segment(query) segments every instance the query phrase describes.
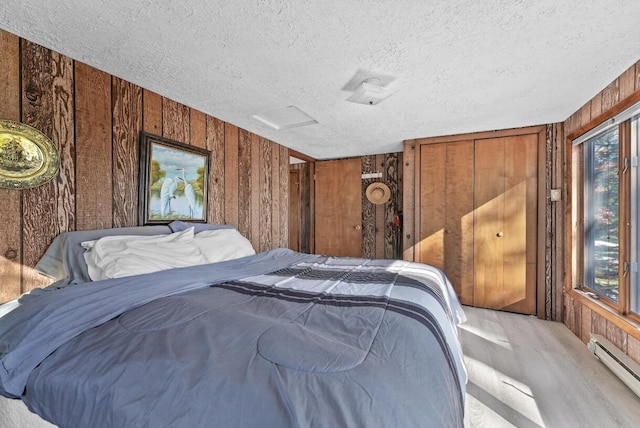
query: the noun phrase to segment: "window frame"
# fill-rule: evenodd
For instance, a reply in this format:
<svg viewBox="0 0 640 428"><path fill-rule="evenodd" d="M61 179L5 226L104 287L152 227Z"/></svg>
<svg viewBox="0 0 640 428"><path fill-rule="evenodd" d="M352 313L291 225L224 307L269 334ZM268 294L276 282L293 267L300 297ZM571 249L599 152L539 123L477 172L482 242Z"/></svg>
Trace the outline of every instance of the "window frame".
<svg viewBox="0 0 640 428"><path fill-rule="evenodd" d="M630 274L625 274L625 266L631 267L631 202L631 157L640 155L636 152L640 147L631 148L632 140L631 136L633 119L640 114L640 102L628 108L614 117L600 120L592 129L571 141L572 167L573 175L572 180L572 216L574 220L572 241L571 266L572 279L571 288L579 290L591 297L596 296L597 300L619 315L624 316L636 322L640 322L640 308L635 312L630 312L630 291L631 287ZM585 171L586 156L584 143L606 132L614 126L618 128L619 160L618 171L619 180L618 189L619 210L618 291L618 302L613 301L590 287L585 282L587 276L585 272L586 257L585 228ZM640 174L640 166L633 166L634 174ZM637 252L640 253L640 242L636 242ZM636 280L640 277L640 272L635 272ZM640 203L640 196L638 194L636 204ZM640 134L637 138L636 144L640 143ZM640 227L640 219L637 219L638 225ZM640 133L640 128L635 130Z"/></svg>

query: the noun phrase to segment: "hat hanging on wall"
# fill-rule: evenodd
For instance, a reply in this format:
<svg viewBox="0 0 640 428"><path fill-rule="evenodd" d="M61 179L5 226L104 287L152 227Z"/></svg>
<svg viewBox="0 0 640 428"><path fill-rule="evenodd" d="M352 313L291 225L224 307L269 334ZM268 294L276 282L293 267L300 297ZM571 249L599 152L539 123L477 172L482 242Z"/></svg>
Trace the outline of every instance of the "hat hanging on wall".
<svg viewBox="0 0 640 428"><path fill-rule="evenodd" d="M377 205L386 203L390 199L391 193L389 187L385 184L381 182L375 182L366 187L366 196L368 200L372 203Z"/></svg>

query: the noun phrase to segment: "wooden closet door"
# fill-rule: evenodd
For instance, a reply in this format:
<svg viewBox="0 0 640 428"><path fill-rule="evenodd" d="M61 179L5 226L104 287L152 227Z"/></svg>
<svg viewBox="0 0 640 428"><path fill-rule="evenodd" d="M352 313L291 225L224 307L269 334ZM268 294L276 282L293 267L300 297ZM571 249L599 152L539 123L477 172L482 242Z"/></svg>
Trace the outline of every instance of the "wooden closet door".
<svg viewBox="0 0 640 428"><path fill-rule="evenodd" d="M418 261L438 267L446 273L462 303L469 305L473 304L474 283L473 238L473 185L474 145L473 140L448 143L422 145L420 151L421 174L420 179L420 201Z"/></svg>
<svg viewBox="0 0 640 428"><path fill-rule="evenodd" d="M474 207L474 306L531 314L536 314L537 187L537 134L523 135L479 140L475 141L475 159L474 180L475 184Z"/></svg>
<svg viewBox="0 0 640 428"><path fill-rule="evenodd" d="M315 162L315 198L316 202L315 209L315 252L319 254L339 256L362 257L362 162L360 158Z"/></svg>

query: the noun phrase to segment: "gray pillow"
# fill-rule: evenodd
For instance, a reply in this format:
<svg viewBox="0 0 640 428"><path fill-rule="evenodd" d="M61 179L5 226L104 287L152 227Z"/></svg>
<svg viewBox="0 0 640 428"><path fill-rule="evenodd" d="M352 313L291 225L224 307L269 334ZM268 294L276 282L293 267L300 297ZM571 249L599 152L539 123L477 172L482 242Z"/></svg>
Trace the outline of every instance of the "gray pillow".
<svg viewBox="0 0 640 428"><path fill-rule="evenodd" d="M179 221L175 221L167 225L141 226L66 232L62 233L55 238L35 267L36 271L57 281L52 286L58 288L74 284L78 284L91 281L84 257L85 249L81 246L82 242L101 238L105 236L124 235L158 235L178 232L193 226L195 227L194 233L206 230L233 228L235 226L227 225L200 223L190 223Z"/></svg>

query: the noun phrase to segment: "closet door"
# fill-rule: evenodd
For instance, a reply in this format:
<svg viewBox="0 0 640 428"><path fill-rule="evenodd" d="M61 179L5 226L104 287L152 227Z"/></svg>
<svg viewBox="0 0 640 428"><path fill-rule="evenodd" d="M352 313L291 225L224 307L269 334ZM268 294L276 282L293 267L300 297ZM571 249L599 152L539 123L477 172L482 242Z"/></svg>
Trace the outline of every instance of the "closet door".
<svg viewBox="0 0 640 428"><path fill-rule="evenodd" d="M474 197L474 306L531 314L536 314L537 189L537 134L524 135L475 140Z"/></svg>
<svg viewBox="0 0 640 428"><path fill-rule="evenodd" d="M474 144L473 140L446 143L420 145L420 160L421 168L420 183L419 228L420 232L418 254L418 261L438 267L446 273L462 303L468 305L473 305L474 282L473 255L474 248L473 239L473 188Z"/></svg>

